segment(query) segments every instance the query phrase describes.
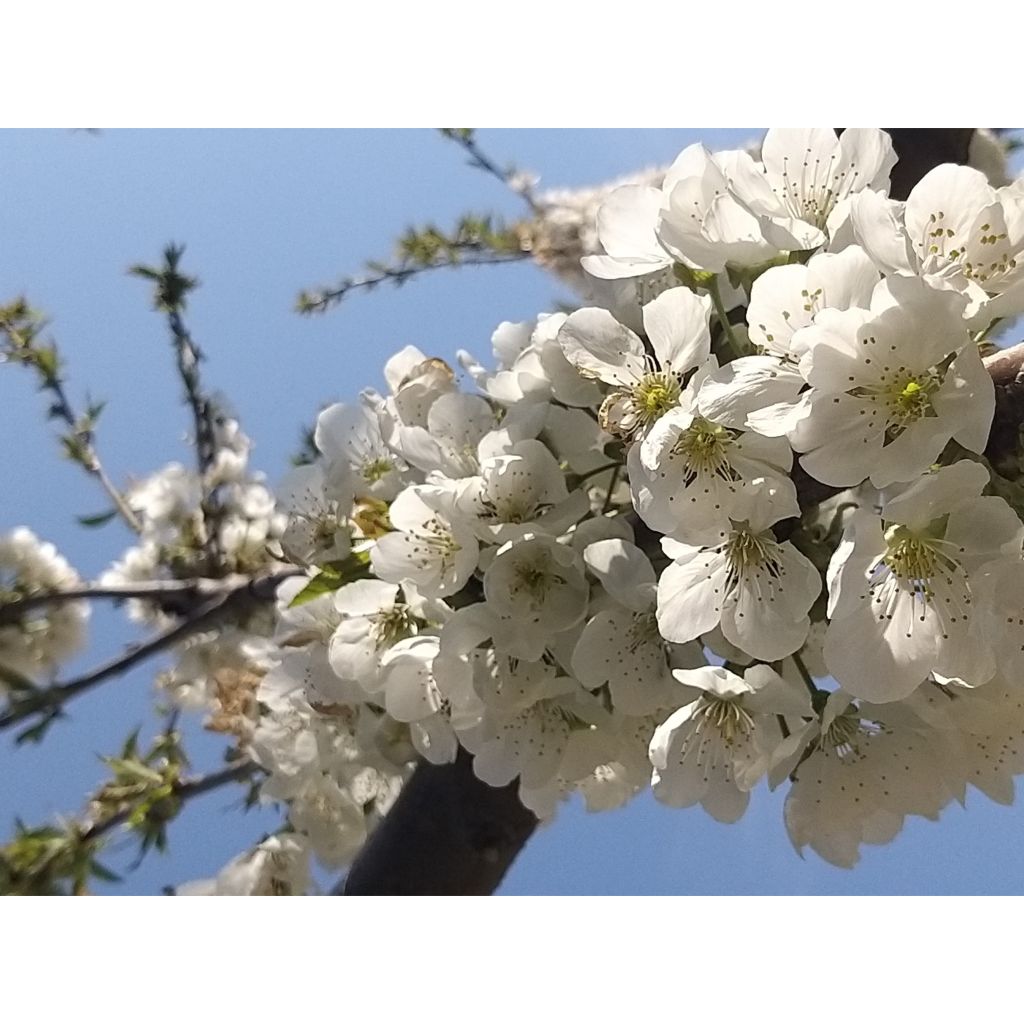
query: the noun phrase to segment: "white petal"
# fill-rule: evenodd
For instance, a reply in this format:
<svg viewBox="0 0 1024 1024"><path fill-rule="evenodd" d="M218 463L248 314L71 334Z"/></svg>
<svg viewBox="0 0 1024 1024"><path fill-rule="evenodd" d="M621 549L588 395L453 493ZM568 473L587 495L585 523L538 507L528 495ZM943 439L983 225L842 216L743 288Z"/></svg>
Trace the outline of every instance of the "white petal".
<svg viewBox="0 0 1024 1024"><path fill-rule="evenodd" d="M706 362L710 355L710 336L709 323L712 307L710 297L697 295L688 288L679 287L668 290L643 307L643 320L645 329L661 367L681 374Z"/></svg>
<svg viewBox="0 0 1024 1024"><path fill-rule="evenodd" d="M597 378L607 383L627 386L642 375L645 369L643 344L635 334L616 320L606 309L587 308L571 313L559 332L558 340L568 361L586 375Z"/></svg>

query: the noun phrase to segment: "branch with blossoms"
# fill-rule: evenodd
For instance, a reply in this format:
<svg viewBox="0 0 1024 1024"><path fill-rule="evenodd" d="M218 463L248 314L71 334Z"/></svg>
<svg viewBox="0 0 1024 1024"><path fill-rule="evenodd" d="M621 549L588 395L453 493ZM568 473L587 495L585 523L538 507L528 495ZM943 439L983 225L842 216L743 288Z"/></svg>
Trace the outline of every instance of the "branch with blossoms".
<svg viewBox="0 0 1024 1024"><path fill-rule="evenodd" d="M465 391L446 360L408 346L385 364L386 391L324 409L312 434L316 456L284 481L261 537L264 572L283 572L271 620L209 631L181 652L166 691L192 700L191 675L262 775L258 799L282 806L286 828L183 893L291 893L308 890L311 860L346 875L339 892L492 892L533 828L577 792L594 812L620 806L650 786L657 800L731 822L743 816L760 781L787 787L785 822L794 844L848 867L865 843L890 842L910 815L933 817L972 785L998 800L1009 799L1020 762L1024 493L1019 493L1020 362L1010 355L982 357L981 339L1024 307L1022 192L931 154L900 183L892 136L876 130L772 130L757 152L685 150L670 168L586 197L569 232L542 195L530 231L574 242L575 275L590 274L597 302L495 331L491 366L462 351ZM170 473L132 498L144 521L143 542L105 586L141 578L194 579L201 495L194 476ZM239 570L255 553L218 523L227 572ZM969 150L973 137L957 131L927 140ZM152 621L167 613L135 596L131 607ZM80 603L43 601L35 609L53 613ZM556 247L529 249L544 266Z"/></svg>
<svg viewBox="0 0 1024 1024"><path fill-rule="evenodd" d="M635 425L638 421L642 424L644 414L654 413L653 420L657 421L670 414L663 412L663 403L668 404L670 413L678 399L673 393L673 382L672 377L676 376L676 365L671 360L672 355L654 375L648 385L640 389L633 382L629 388L625 387L621 375L626 368L622 366L630 357L624 353L638 350L642 356L645 349L636 349L621 327L616 327L613 323L609 323L610 317L599 316L595 313L590 315L589 331L581 331L585 338L588 333L592 337L597 336L600 340L600 351L604 357L609 352L617 351L625 354L610 360L605 358L606 365L609 360L614 368L604 371L612 376L605 379L612 389L608 396L603 411L605 425L613 424L626 424L626 430L635 429ZM827 564L843 532L844 524L843 520L847 517L851 507L848 502L838 502L823 511L822 521L807 521L807 515L799 520L797 511L793 504L787 505L790 512L789 522L800 522L798 542L802 550L813 551L820 560L822 545L827 553L823 564ZM368 849L365 857L356 861L362 886L366 886L369 870L369 878L374 879L381 885L380 891L392 891L385 877L394 877L394 869L374 875L373 866L375 861L383 862L394 856L399 842L398 837L404 834L415 833L417 814L415 810L408 812L404 809L403 798L399 798L399 802L391 813L399 816L406 826L406 830L397 825L390 829L390 834L394 839L393 843L386 846L386 854L382 854L379 849L375 849L373 844ZM805 709L812 708L819 716L825 713L826 717L824 724L826 737L833 739L844 736L850 738L851 719L839 715L833 710L829 709L826 715L825 708L827 700L827 692L814 684L813 700ZM772 664L783 671L783 675L792 671L795 679L799 679L805 687L808 680L813 681L805 663L805 659L814 666L816 660L804 651L803 655L796 651L790 656L774 659ZM726 427L721 433L713 431L700 437L689 439L696 444L695 450L691 447L690 451L695 454L709 450L714 451L716 444L722 443L722 436L729 440L738 440L740 436L732 432L741 428L735 424ZM822 481L805 472L804 477L818 486L820 493L813 501L802 495L806 499L802 503L807 513L815 513L815 507L822 501L838 493L840 489L836 482L829 480ZM592 361L589 366L586 360L589 356L579 356L573 360L566 345L576 345L585 349L589 348L585 341L579 343L572 340L564 327L558 335L558 340L563 351L576 366L582 367L590 377L596 369ZM911 386L914 382L907 380L896 397L903 403L897 403L897 409L905 406L912 411L916 403L924 402L922 398L916 397L923 388L921 384L916 387ZM748 721L739 711L731 708L719 708L718 713L726 730L734 730ZM649 520L651 516L659 519L662 515L654 507L657 503L652 496L643 496L637 510L641 512L641 516ZM519 350L532 361L532 365L537 366L543 348L539 340L535 339ZM670 434L667 440L658 439L659 443L666 444L665 451L676 453L675 458L680 459L679 433L674 437ZM645 330L641 340L644 342L644 347L653 343L654 354L658 354L656 333L657 328L653 327L649 330ZM725 337L727 330L722 318L719 314L713 334L713 345L717 350L719 342L715 340L720 334ZM669 315L655 317L659 321L663 323L679 323L685 318L678 310ZM749 540L734 547L737 552L751 551L756 554L759 546ZM886 731L884 726L878 727L877 732L871 732L875 727L868 723L859 729L866 735L876 734L882 736ZM970 358L970 332L960 329L965 340L961 345L963 351L969 354L965 357ZM721 394L713 398L715 391L713 386L709 386L706 392L707 399L727 402L731 400ZM665 512L666 523L659 524L661 530L666 530L668 524L678 520L678 513ZM792 736L796 736L800 731L785 727L780 730L782 737L788 740ZM498 381L504 374L506 381L511 375L512 366L492 377L483 379ZM989 780L989 793L998 793L1002 792L1002 784ZM785 383L778 380L777 367L773 367L768 379L778 382L773 386L780 387ZM824 741L811 739L810 748L820 751L825 747ZM768 470L763 466L757 467L759 475L753 478L769 479ZM966 468L962 471L957 470L958 475L972 478L978 475ZM801 381L793 394L801 395L807 387L806 381ZM774 657L778 652L766 648L761 652L764 657ZM788 526L785 519L776 519L776 525L780 527L786 524L786 529L792 533L792 526ZM642 462L635 473L631 471L631 477L639 476L644 480ZM977 369L980 365L980 360L976 360L972 372L973 379L978 380ZM809 585L816 593L820 586L819 582L815 587L812 576L808 575ZM505 346L496 335L496 351L500 347L504 356ZM785 493L786 486L779 481L776 485L779 493ZM975 434L976 452L984 445L984 438L979 442ZM891 441L884 430L882 434L885 448ZM798 290L797 298L799 306L807 305L806 299L802 300ZM761 346L761 352L770 351L770 342ZM963 691L955 694L956 699L963 700L964 696ZM747 364L741 369L748 371L757 368ZM766 269L764 263L770 261L760 261L762 265L759 273L764 273ZM693 280L695 276L691 271L683 275ZM751 287L755 284L758 274L755 274L750 282ZM613 402L611 400L618 385L618 396ZM849 856L849 846L843 852L844 858ZM551 361L550 356L546 365L542 363L548 371ZM927 409L925 419L931 418L931 412ZM651 484L646 484L653 493L656 488ZM870 309L867 298L863 300L866 308ZM651 348L646 348L647 355L643 358L649 358ZM786 395L791 404L793 403L793 395ZM638 449L634 440L631 453ZM708 696L708 707L711 707L712 697ZM678 556L672 560L675 566L679 561ZM839 742L838 747L845 749L845 743ZM708 606L714 608L714 601L708 601ZM800 261L801 265L806 262L806 255ZM754 679L765 683L759 679L758 674L754 674ZM735 289L730 275L729 285ZM720 277L724 291L725 279ZM799 252L806 253L807 248L801 248ZM728 474L729 478L737 471L733 470ZM359 891L374 891L361 887ZM802 736L806 740L807 733L805 729ZM811 200L818 201L818 197L811 196ZM883 364L882 371L887 372L887 367ZM833 699L833 709L837 705L837 701ZM805 767L805 776L811 770ZM639 383L642 379L642 374L640 378L634 378ZM879 281L877 272L873 279ZM751 297L746 295L746 301L751 301ZM645 315L643 327L647 327ZM993 695L997 692L994 689L989 692ZM640 445L640 454L643 450L643 445ZM729 358L730 364L736 360ZM524 358L523 374L526 363ZM737 665L736 661L732 663L733 667ZM652 757L654 749L653 745L651 749ZM661 267L654 267L655 272ZM503 400L508 400L503 393ZM801 486L801 493L806 489ZM827 550L830 543L832 550ZM703 269L697 265L696 270ZM811 311L816 314L817 308ZM743 318L750 320L749 315ZM737 308L734 304L729 308ZM765 544L776 543L766 541ZM648 516L643 516L645 510ZM658 257L659 261L665 257ZM840 856L837 852L833 856ZM732 483L736 482L733 476ZM633 499L636 503L636 494ZM941 368L945 371L949 368ZM980 415L984 418L984 412ZM707 642L707 636L703 639ZM778 643L777 638L773 642ZM882 743L881 739L876 743ZM698 410L698 414L703 410ZM612 341L608 342L609 337Z"/></svg>
<svg viewBox="0 0 1024 1024"><path fill-rule="evenodd" d="M121 676L136 666L177 645L199 631L208 630L231 618L248 617L254 608L274 601L278 584L296 575L296 570L288 569L265 577L237 580L215 588L199 588L190 580L184 588L174 587L79 588L67 592L68 599L78 601L99 596L108 596L144 598L151 601L172 594L177 600L183 593L198 594L207 591L204 599L172 626L154 637L136 645L102 665L68 681L53 683L45 687L24 686L16 690L0 715L0 731L19 725L29 719L38 720L18 738L39 740L69 702L110 679ZM10 603L0 609L10 623L20 621L28 609L53 602L54 594L45 594Z"/></svg>
<svg viewBox="0 0 1024 1024"><path fill-rule="evenodd" d="M277 585L302 571L281 562L277 545L284 523L261 476L247 469L249 442L235 421L215 410L198 376L199 353L179 316L196 281L181 271L179 248L168 248L163 268L151 268L159 307L169 316L175 359L195 425L196 471L174 463L114 494L114 513L79 518L83 526L100 526L120 510L137 535L135 543L95 581L85 583L53 547L22 527L0 536L0 695L7 697L0 715L2 727L23 726L18 739L41 739L69 701L162 655L171 657L157 672L158 698L180 709L206 710L206 727L226 735L232 769L201 779L171 779L173 801L153 799L152 806L163 809L237 777L259 774L240 747L259 713L254 692L268 665ZM51 414L73 427L63 446L96 476L99 470L91 433L100 408L91 406L87 422L73 412L63 383L61 362L54 343L42 341L43 319L22 299L4 308L3 324L6 361L32 367L54 402ZM70 830L63 825L19 826L13 853L22 879L62 864L84 885L80 869L92 862L70 854L91 852L99 839L139 809L135 803L111 817L106 813ZM153 633L95 669L62 681L54 681L59 666L84 647L90 605L94 600L112 600ZM21 891L13 875L0 874L0 889ZM185 753L175 732L175 764L185 765Z"/></svg>

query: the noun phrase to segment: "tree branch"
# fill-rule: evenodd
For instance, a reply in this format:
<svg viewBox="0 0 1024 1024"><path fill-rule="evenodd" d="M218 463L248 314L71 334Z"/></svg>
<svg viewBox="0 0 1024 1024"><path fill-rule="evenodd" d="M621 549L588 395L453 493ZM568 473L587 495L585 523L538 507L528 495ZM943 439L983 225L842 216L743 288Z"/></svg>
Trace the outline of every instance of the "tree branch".
<svg viewBox="0 0 1024 1024"><path fill-rule="evenodd" d="M503 170L481 149L476 141L474 129L460 129L443 128L438 129L444 137L462 148L468 156L470 165L493 176L528 204L533 214L540 215L542 211L528 185L517 185L515 179L517 172L513 166Z"/></svg>
<svg viewBox="0 0 1024 1024"><path fill-rule="evenodd" d="M36 715L40 716L39 726L44 726L60 714L66 703L108 679L122 674L134 666L173 646L199 630L211 628L228 616L245 614L251 608L274 600L278 584L287 578L299 574L300 570L293 569L239 584L212 598L196 609L184 620L153 638L129 649L114 659L83 675L68 681L29 691L16 691L0 718L0 732Z"/></svg>
<svg viewBox="0 0 1024 1024"><path fill-rule="evenodd" d="M191 409L200 489L200 507L203 535L200 540L207 559L206 571L212 575L223 562L218 535L218 524L222 511L215 501L210 487L209 472L216 459L215 409L213 401L202 388L199 366L204 357L188 330L183 318L188 294L199 286L199 280L181 273L180 264L185 248L172 243L164 249L164 265L160 268L138 265L131 267L129 273L155 283L155 309L165 313L175 355L176 368L183 384L186 404Z"/></svg>
<svg viewBox="0 0 1024 1024"><path fill-rule="evenodd" d="M400 286L408 280L424 273L442 268L458 268L470 266L484 266L517 262L529 259L532 254L527 251L501 252L473 252L458 259L424 265L400 265L392 267L375 264L373 274L358 278L346 278L334 287L300 294L295 307L302 313L322 313L341 302L350 292L361 290L369 291L385 283Z"/></svg>
<svg viewBox="0 0 1024 1024"><path fill-rule="evenodd" d="M890 197L896 199L905 200L914 186L933 168L944 163L967 164L970 144L975 128L890 128L885 130L890 134L899 159L891 174Z"/></svg>
<svg viewBox="0 0 1024 1024"><path fill-rule="evenodd" d="M444 765L419 764L391 809L371 836L334 894L341 895L486 895L493 892L537 825L537 818L519 802L516 783L495 789L473 775L471 754L460 748L455 763Z"/></svg>
<svg viewBox="0 0 1024 1024"><path fill-rule="evenodd" d="M186 780L180 780L173 785L171 795L183 805L190 800L234 782L245 781L261 770L255 763L247 759L206 775ZM81 842L95 841L113 829L129 820L134 810L134 806L129 806L105 818L85 825L78 834Z"/></svg>
<svg viewBox="0 0 1024 1024"><path fill-rule="evenodd" d="M79 600L109 599L119 601L135 598L149 600L160 605L161 610L169 614L184 615L189 613L200 598L207 599L216 594L229 590L238 585L237 579L231 581L196 578L197 579L143 581L120 585L86 585L65 590L39 593L6 603L0 603L0 626L13 624L31 609Z"/></svg>

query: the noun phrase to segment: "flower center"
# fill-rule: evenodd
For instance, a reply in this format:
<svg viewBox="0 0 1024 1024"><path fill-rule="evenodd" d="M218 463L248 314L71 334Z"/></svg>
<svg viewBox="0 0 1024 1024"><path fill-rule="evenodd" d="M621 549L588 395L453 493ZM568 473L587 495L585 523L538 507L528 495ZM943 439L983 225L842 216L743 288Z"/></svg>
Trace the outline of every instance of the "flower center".
<svg viewBox="0 0 1024 1024"><path fill-rule="evenodd" d="M362 474L365 480L372 483L380 480L394 469L394 465L390 460L383 458L376 458L363 464L362 469Z"/></svg>
<svg viewBox="0 0 1024 1024"><path fill-rule="evenodd" d="M737 478L730 465L729 452L734 443L733 435L726 428L712 423L702 417L697 417L687 429L681 433L672 450L672 456L682 456L686 465L685 482L689 483L698 476L705 475L718 476L730 482Z"/></svg>
<svg viewBox="0 0 1024 1024"><path fill-rule="evenodd" d="M772 576L780 576L779 557L779 546L770 534L753 532L744 524L740 524L731 534L723 549L728 562L730 577L742 577L760 572L763 568Z"/></svg>
<svg viewBox="0 0 1024 1024"><path fill-rule="evenodd" d="M887 440L893 440L912 423L924 418L937 416L932 401L933 394L942 383L942 378L936 374L924 374L906 379L898 380L889 385L884 394L887 410Z"/></svg>
<svg viewBox="0 0 1024 1024"><path fill-rule="evenodd" d="M658 627L656 614L652 611L636 613L631 624L628 629L626 639L626 647L632 654L642 647L652 643L661 644L662 640Z"/></svg>
<svg viewBox="0 0 1024 1024"><path fill-rule="evenodd" d="M516 567L515 574L516 583L512 586L513 594L525 590L536 602L544 599L554 578L539 565L528 563L522 563Z"/></svg>
<svg viewBox="0 0 1024 1024"><path fill-rule="evenodd" d="M747 739L753 731L754 723L752 716L736 701L715 697L706 697L702 699L706 702L698 713L703 721L715 729L727 745Z"/></svg>
<svg viewBox="0 0 1024 1024"><path fill-rule="evenodd" d="M887 550L882 560L895 576L902 580L924 585L936 572L940 563L940 555L928 540L911 533L904 527L895 527L888 531Z"/></svg>
<svg viewBox="0 0 1024 1024"><path fill-rule="evenodd" d="M389 648L402 639L411 635L414 631L413 617L405 605L396 605L390 609L383 610L372 618L371 634L377 649Z"/></svg>
<svg viewBox="0 0 1024 1024"><path fill-rule="evenodd" d="M851 709L837 716L823 732L820 742L821 746L827 750L835 753L841 758L860 758L859 741L867 739L881 731L877 726L863 722L855 711Z"/></svg>
<svg viewBox="0 0 1024 1024"><path fill-rule="evenodd" d="M679 380L674 373L660 371L644 375L630 390L630 397L642 426L649 426L677 405L681 394L681 388Z"/></svg>

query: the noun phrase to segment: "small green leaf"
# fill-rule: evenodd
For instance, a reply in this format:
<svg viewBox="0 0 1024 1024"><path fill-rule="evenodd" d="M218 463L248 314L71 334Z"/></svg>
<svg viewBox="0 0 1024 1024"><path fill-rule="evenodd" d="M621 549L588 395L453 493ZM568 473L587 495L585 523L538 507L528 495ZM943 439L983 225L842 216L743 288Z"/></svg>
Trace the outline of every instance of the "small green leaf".
<svg viewBox="0 0 1024 1024"><path fill-rule="evenodd" d="M86 527L98 527L106 524L116 517L117 513L117 509L112 509L100 513L75 517L79 524Z"/></svg>
<svg viewBox="0 0 1024 1024"><path fill-rule="evenodd" d="M305 587L296 595L290 603L290 607L297 607L314 600L323 595L335 591L341 587L345 581L338 575L325 571L321 571L309 581Z"/></svg>
<svg viewBox="0 0 1024 1024"><path fill-rule="evenodd" d="M36 724L18 733L15 738L15 743L19 746L29 742L36 743L41 742L55 719L60 716L56 712L48 714Z"/></svg>
<svg viewBox="0 0 1024 1024"><path fill-rule="evenodd" d="M110 883L117 883L122 881L122 877L104 866L95 860L90 863L90 873L99 880Z"/></svg>

